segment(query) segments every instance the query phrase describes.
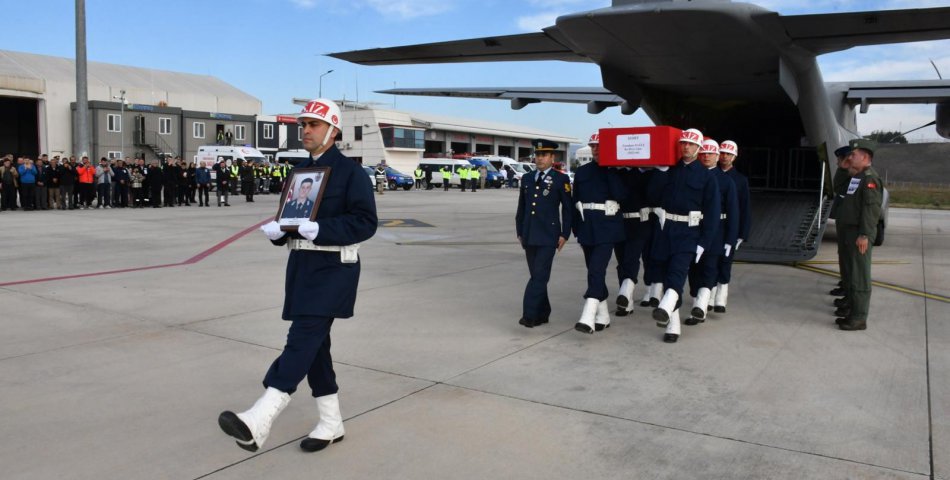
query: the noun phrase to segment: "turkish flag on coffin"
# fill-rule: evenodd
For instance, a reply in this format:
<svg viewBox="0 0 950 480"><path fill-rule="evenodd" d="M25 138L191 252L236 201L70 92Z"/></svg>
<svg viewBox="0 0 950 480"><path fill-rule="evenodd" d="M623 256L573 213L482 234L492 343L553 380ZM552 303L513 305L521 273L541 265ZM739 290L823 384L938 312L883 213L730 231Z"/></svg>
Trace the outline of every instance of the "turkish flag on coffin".
<svg viewBox="0 0 950 480"><path fill-rule="evenodd" d="M645 167L658 166L674 166L679 158L679 150L678 143L683 130L672 127L662 126L654 127L606 128L599 130L599 165L605 166Z"/></svg>

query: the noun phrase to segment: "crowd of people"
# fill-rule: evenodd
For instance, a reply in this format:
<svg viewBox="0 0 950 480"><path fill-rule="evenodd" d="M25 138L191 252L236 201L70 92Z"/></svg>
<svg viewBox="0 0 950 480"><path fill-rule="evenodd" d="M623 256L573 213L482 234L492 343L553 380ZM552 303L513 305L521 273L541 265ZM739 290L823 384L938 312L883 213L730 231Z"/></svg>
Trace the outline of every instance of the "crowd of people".
<svg viewBox="0 0 950 480"><path fill-rule="evenodd" d="M244 194L246 202L253 202L254 193L279 193L290 170L289 164L276 166L235 164L219 156L216 162L187 162L178 157L147 163L144 158L111 160L103 157L95 165L87 155L78 160L75 156L66 157L42 155L38 158L18 157L9 154L3 157L0 169L0 211L15 210L60 210L192 206L211 206L210 197L213 190L217 206L230 206L230 194Z"/></svg>

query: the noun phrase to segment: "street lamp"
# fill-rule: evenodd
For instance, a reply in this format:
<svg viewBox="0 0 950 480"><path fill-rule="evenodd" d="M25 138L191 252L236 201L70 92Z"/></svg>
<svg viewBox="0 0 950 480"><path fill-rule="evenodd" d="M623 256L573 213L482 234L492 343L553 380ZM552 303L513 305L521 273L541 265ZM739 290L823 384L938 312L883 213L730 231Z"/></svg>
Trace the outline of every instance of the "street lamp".
<svg viewBox="0 0 950 480"><path fill-rule="evenodd" d="M120 101L120 120L119 124L120 142L120 153L119 158L122 159L124 158L124 132L123 128L124 120L123 116L124 112L124 107L126 104L126 98L125 96L126 92L124 89L120 91L120 96L113 96L113 99L116 99Z"/></svg>
<svg viewBox="0 0 950 480"><path fill-rule="evenodd" d="M335 70L331 69L324 73L319 76L319 92L318 96L321 98L323 97L322 92L322 78L327 75L333 72Z"/></svg>

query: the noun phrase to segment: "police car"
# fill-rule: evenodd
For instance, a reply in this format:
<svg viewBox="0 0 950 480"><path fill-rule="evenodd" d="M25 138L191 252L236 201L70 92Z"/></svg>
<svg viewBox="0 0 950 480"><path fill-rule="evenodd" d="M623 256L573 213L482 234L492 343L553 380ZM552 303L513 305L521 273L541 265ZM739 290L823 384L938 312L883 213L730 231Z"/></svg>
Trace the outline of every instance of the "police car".
<svg viewBox="0 0 950 480"><path fill-rule="evenodd" d="M413 187L414 183L413 177L405 174L396 170L391 167L386 167L387 186L389 190L395 190L400 187L408 191Z"/></svg>

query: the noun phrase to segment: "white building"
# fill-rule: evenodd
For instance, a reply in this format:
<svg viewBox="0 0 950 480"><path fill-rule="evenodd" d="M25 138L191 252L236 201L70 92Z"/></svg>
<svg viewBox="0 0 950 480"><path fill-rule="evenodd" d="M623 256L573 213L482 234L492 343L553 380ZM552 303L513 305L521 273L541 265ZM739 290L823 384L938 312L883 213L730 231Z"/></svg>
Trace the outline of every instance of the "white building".
<svg viewBox="0 0 950 480"><path fill-rule="evenodd" d="M450 117L425 113L409 112L379 108L372 105L338 100L343 110L343 133L336 143L342 152L366 165L374 165L383 160L395 169L408 173L414 170L423 157L442 157L465 154L485 154L505 156L517 159L529 157L532 152L531 139L542 138L558 142L557 161L566 161L569 144L579 142L576 138L552 132L522 126ZM294 103L304 105L308 100L294 98Z"/></svg>

